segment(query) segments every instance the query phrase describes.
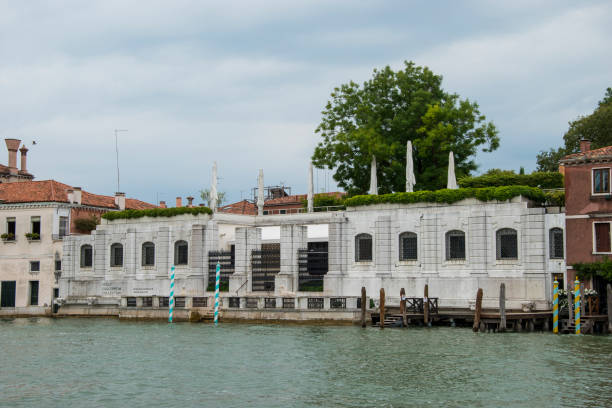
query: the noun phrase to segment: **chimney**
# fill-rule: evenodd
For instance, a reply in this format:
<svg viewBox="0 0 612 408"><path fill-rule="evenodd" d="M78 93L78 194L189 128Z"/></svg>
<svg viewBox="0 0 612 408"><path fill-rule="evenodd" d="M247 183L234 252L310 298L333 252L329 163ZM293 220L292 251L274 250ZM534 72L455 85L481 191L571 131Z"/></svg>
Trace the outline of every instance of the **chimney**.
<svg viewBox="0 0 612 408"><path fill-rule="evenodd" d="M159 203L159 207L162 208L167 208L166 203L165 201L160 201Z"/></svg>
<svg viewBox="0 0 612 408"><path fill-rule="evenodd" d="M115 204L118 208L121 211L126 209L126 202L125 193L120 192L116 192L115 195Z"/></svg>
<svg viewBox="0 0 612 408"><path fill-rule="evenodd" d="M180 197L176 197L176 207L182 207L182 198Z"/></svg>
<svg viewBox="0 0 612 408"><path fill-rule="evenodd" d="M71 204L73 203L74 191L73 189L67 189L67 198L69 203Z"/></svg>
<svg viewBox="0 0 612 408"><path fill-rule="evenodd" d="M189 196L188 198L187 196L188 204L187 206L191 208L192 206L193 208L193 203L194 197Z"/></svg>
<svg viewBox="0 0 612 408"><path fill-rule="evenodd" d="M82 201L82 192L80 187L73 187L73 198L72 203L76 204L81 205Z"/></svg>
<svg viewBox="0 0 612 408"><path fill-rule="evenodd" d="M21 142L20 140L16 139L4 139L8 150L8 164L9 170L11 174L17 174L18 171L17 166L17 151Z"/></svg>
<svg viewBox="0 0 612 408"><path fill-rule="evenodd" d="M26 171L27 173L27 154L28 150L24 144L19 150L21 153L21 171L25 173Z"/></svg>
<svg viewBox="0 0 612 408"><path fill-rule="evenodd" d="M583 153L587 152L591 150L591 143L590 141L586 139L582 139L581 141L580 139L580 151Z"/></svg>

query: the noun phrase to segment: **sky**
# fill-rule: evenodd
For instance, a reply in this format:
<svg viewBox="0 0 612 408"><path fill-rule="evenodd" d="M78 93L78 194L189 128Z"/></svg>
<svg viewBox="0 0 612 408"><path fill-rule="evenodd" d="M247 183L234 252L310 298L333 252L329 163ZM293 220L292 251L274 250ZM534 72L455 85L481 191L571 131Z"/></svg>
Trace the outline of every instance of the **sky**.
<svg viewBox="0 0 612 408"><path fill-rule="evenodd" d="M145 201L174 203L175 196L199 196L199 190L210 187L212 162L218 161L219 187L231 202L250 197L250 190L257 185L258 168L264 168L265 185L284 183L295 193L306 193L308 162L320 137L314 132L321 119L321 112L333 88L351 80L361 84L372 76L373 69L388 66L401 70L404 60L413 61L443 76L443 89L479 103L482 113L498 127L502 146L493 153L478 153L479 172L493 168L534 170L537 151L560 146L569 121L592 112L607 87L612 86L612 3L604 1L381 1L255 0L217 2L201 1L26 1L0 0L0 137L21 139L29 149L28 168L38 180L53 179L97 193L112 195L117 189L115 129L126 129L118 134L120 191ZM329 170L315 172L315 190L336 190Z"/></svg>

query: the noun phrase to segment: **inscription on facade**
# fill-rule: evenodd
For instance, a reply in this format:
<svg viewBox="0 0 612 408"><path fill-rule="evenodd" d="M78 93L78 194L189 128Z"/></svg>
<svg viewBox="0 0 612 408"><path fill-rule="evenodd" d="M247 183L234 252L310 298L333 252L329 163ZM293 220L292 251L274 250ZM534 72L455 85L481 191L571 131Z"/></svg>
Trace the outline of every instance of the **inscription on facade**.
<svg viewBox="0 0 612 408"><path fill-rule="evenodd" d="M103 296L114 297L121 296L123 290L122 286L117 284L118 283L110 282L103 282L102 285L102 294Z"/></svg>

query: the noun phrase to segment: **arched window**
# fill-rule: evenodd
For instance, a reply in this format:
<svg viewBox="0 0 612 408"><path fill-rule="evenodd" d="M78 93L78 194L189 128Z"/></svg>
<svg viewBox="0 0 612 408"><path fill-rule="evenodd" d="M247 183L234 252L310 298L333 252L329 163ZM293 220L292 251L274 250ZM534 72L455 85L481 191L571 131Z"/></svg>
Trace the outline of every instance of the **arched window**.
<svg viewBox="0 0 612 408"><path fill-rule="evenodd" d="M123 245L119 243L115 243L111 245L111 253L110 266L113 267L119 267L123 266Z"/></svg>
<svg viewBox="0 0 612 408"><path fill-rule="evenodd" d="M399 260L402 261L417 260L417 235L412 232L404 232L399 235Z"/></svg>
<svg viewBox="0 0 612 408"><path fill-rule="evenodd" d="M507 228L497 230L496 235L496 256L498 260L511 259L518 259L518 252L517 231L513 229Z"/></svg>
<svg viewBox="0 0 612 408"><path fill-rule="evenodd" d="M142 266L154 266L155 264L155 247L154 243L150 242L146 242L142 244Z"/></svg>
<svg viewBox="0 0 612 408"><path fill-rule="evenodd" d="M83 267L92 267L93 252L92 247L92 246L87 244L81 246L80 255L80 266Z"/></svg>
<svg viewBox="0 0 612 408"><path fill-rule="evenodd" d="M446 260L465 260L465 232L458 230L452 230L446 233Z"/></svg>
<svg viewBox="0 0 612 408"><path fill-rule="evenodd" d="M563 230L560 228L552 228L549 232L549 249L550 247L549 254L550 258L555 259L564 259L564 241Z"/></svg>
<svg viewBox="0 0 612 408"><path fill-rule="evenodd" d="M368 234L363 233L356 236L355 239L355 259L357 262L364 261L372 261L372 236Z"/></svg>
<svg viewBox="0 0 612 408"><path fill-rule="evenodd" d="M180 240L175 243L174 260L175 265L188 265L188 242Z"/></svg>

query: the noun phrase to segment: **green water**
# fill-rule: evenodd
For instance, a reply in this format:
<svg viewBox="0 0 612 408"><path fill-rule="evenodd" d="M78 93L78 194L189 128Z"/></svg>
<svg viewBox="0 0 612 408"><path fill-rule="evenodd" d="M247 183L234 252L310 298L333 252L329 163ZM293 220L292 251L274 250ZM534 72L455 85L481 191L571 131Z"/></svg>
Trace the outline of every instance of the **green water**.
<svg viewBox="0 0 612 408"><path fill-rule="evenodd" d="M577 406L612 406L612 336L557 336L539 333L475 334L464 328L363 329L352 327L222 324L217 328L207 324L178 324L121 322L109 319L16 319L0 321L0 407L297 407L512 406L538 407Z"/></svg>

